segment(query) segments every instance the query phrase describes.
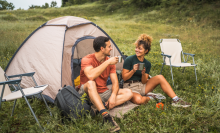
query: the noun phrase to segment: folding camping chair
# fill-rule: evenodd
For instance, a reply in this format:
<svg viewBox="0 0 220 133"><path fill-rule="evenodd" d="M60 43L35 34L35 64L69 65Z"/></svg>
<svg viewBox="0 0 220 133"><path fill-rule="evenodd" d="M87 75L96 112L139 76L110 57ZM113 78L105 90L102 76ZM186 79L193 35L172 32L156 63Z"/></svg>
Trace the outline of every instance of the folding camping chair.
<svg viewBox="0 0 220 133"><path fill-rule="evenodd" d="M38 86L33 76L35 72L22 74L17 75L7 76L4 72L0 66L0 110L1 108L1 102L4 102L14 100L14 103L11 116L13 116L14 110L16 103L17 99L22 98L24 98L27 104L31 111L31 112L35 119L38 124L43 131L45 131L44 130L40 124L35 114L32 109L32 108L27 99L28 96L40 95L49 111L51 116L52 116L52 112L51 114L50 109L41 93L42 93L45 88L47 88L48 85L46 85ZM32 78L36 86L34 87L27 88L23 89L20 87L20 83L22 79L23 76L33 77ZM8 85L10 85L16 90L12 92ZM17 77L21 79L11 80L9 79L11 78L15 78ZM6 80L7 78L7 82Z"/></svg>
<svg viewBox="0 0 220 133"><path fill-rule="evenodd" d="M173 87L174 86L174 82L173 77L172 67L184 67L183 69L183 73L186 66L187 67L194 67L196 80L197 81L196 69L195 67L197 66L194 61L194 58L195 54L185 53L182 50L181 41L180 43L179 39L161 39L160 41L160 45L163 58L163 63L160 74L162 73L163 66L166 65L170 66L172 79L173 83ZM191 56L193 60L193 63L187 63L189 55L190 56ZM181 62L181 53L184 61L185 62ZM185 55L187 55L187 59L185 60L184 54ZM166 58L167 57L169 58Z"/></svg>

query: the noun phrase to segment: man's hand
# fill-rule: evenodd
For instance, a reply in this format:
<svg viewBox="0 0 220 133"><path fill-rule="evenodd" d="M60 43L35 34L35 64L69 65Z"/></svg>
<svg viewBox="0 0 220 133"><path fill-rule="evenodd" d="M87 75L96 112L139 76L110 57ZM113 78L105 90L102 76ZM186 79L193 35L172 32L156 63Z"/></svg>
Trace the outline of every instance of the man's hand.
<svg viewBox="0 0 220 133"><path fill-rule="evenodd" d="M112 65L119 63L118 62L118 57L112 57L108 59L109 64Z"/></svg>
<svg viewBox="0 0 220 133"><path fill-rule="evenodd" d="M116 96L115 95L111 95L107 102L105 104L106 107L110 110L115 107L116 100Z"/></svg>

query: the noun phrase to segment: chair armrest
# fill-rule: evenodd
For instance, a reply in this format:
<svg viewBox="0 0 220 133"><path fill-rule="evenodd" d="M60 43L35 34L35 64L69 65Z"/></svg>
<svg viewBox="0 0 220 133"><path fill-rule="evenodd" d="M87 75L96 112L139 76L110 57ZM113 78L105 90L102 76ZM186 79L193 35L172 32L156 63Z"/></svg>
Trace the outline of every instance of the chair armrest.
<svg viewBox="0 0 220 133"><path fill-rule="evenodd" d="M30 72L32 73L27 73L15 75L11 75L7 77L9 78L19 77L26 76L32 76L36 73L34 72Z"/></svg>
<svg viewBox="0 0 220 133"><path fill-rule="evenodd" d="M196 54L185 53L182 54L193 56L192 57L196 56L194 55Z"/></svg>
<svg viewBox="0 0 220 133"><path fill-rule="evenodd" d="M36 86L33 88L39 88L47 85L39 85L41 86Z"/></svg>
<svg viewBox="0 0 220 133"><path fill-rule="evenodd" d="M171 58L171 55L168 55L161 53L162 56L167 56L165 57Z"/></svg>
<svg viewBox="0 0 220 133"><path fill-rule="evenodd" d="M1 82L0 81L0 85L9 84L19 84L21 81L21 79L15 79L17 80L12 80Z"/></svg>

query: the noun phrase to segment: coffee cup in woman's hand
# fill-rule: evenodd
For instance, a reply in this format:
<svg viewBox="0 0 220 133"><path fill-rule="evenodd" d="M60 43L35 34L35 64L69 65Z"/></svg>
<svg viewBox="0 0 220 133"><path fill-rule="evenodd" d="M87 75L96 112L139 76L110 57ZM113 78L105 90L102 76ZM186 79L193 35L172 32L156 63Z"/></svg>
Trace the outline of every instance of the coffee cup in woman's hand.
<svg viewBox="0 0 220 133"><path fill-rule="evenodd" d="M143 70L145 65L145 63L138 63L138 70Z"/></svg>

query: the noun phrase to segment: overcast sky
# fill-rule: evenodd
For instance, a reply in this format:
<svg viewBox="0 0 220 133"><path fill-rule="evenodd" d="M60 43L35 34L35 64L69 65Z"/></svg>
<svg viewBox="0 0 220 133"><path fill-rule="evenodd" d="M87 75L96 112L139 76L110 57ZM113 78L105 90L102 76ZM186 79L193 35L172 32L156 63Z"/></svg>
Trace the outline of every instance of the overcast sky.
<svg viewBox="0 0 220 133"><path fill-rule="evenodd" d="M13 3L14 7L15 5L15 9L13 10L19 9L19 8L27 10L29 7L29 6L33 5L37 5L41 6L46 4L44 3L48 3L50 6L52 1L56 1L57 3L57 7L61 7L61 1L63 0L6 0L9 4L10 2Z"/></svg>

